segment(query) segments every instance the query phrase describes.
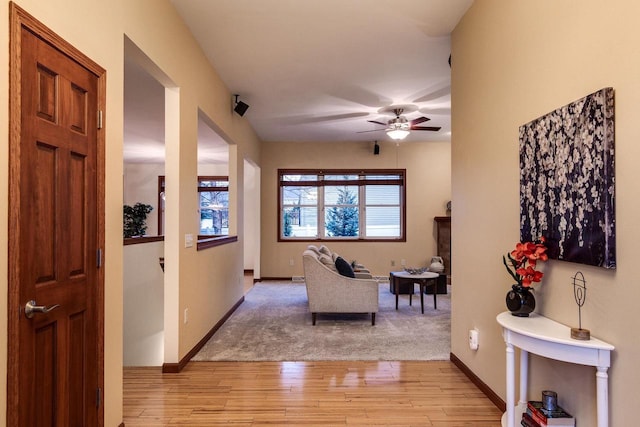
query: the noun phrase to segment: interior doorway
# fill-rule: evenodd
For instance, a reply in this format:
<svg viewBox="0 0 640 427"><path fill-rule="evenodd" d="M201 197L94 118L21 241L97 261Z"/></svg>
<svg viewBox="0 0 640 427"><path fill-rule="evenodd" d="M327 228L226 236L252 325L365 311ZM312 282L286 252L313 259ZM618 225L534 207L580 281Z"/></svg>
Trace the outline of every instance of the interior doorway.
<svg viewBox="0 0 640 427"><path fill-rule="evenodd" d="M164 241L161 232L161 220L164 207L164 200L158 189L158 176L165 176L165 86L157 79L160 74L150 60L130 40L126 39L124 65L123 205L133 207L139 203L151 207L146 219L146 230L143 236L124 239L123 260L123 366L162 366L164 359L164 305L165 301L163 269L159 258L164 258Z"/></svg>
<svg viewBox="0 0 640 427"><path fill-rule="evenodd" d="M261 277L260 264L260 242L261 238L260 209L260 168L252 162L245 159L243 176L244 184L244 249L244 270L253 273L253 279L256 280Z"/></svg>

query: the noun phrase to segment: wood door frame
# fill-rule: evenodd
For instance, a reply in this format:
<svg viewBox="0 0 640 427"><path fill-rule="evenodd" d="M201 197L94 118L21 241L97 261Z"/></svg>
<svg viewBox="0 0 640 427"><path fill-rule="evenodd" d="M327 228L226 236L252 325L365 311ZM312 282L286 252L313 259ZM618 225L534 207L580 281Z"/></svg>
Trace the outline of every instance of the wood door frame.
<svg viewBox="0 0 640 427"><path fill-rule="evenodd" d="M97 76L98 84L97 102L99 110L103 112L103 126L97 129L96 151L97 157L96 168L97 242L98 248L102 249L104 260L105 228L105 132L106 71L93 61L13 2L10 2L10 54L9 85L9 188L8 243L8 333L7 392L7 425L17 425L19 412L18 401L19 378L18 373L19 318L22 301L19 300L19 282L18 243L21 237L19 228L20 216L20 191L25 190L20 187L20 172L21 106L21 29L25 28ZM96 273L96 295L95 306L98 356L98 386L104 391L104 261ZM97 416L101 427L104 423L104 398Z"/></svg>

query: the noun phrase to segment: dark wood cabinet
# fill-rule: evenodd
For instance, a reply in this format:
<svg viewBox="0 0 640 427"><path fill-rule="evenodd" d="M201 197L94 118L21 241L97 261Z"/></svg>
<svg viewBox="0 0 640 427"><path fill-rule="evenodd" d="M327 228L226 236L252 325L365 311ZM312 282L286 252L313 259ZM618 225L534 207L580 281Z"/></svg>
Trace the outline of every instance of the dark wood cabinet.
<svg viewBox="0 0 640 427"><path fill-rule="evenodd" d="M440 216L434 218L437 235L436 239L437 247L437 255L442 257L445 268L443 274L447 275L448 281L450 283L451 271L451 216Z"/></svg>

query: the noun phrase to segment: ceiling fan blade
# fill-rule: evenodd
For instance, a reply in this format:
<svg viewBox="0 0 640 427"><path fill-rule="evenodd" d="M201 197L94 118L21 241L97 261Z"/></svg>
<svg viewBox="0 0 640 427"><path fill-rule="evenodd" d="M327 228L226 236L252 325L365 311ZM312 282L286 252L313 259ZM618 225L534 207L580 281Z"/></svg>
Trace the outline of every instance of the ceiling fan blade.
<svg viewBox="0 0 640 427"><path fill-rule="evenodd" d="M386 127L387 125L387 123L383 123L379 121L372 120L368 120L368 122L381 125Z"/></svg>
<svg viewBox="0 0 640 427"><path fill-rule="evenodd" d="M432 127L420 126L410 127L411 130L422 131L438 131L442 128L440 127Z"/></svg>
<svg viewBox="0 0 640 427"><path fill-rule="evenodd" d="M443 107L445 108L434 108L424 107L419 110L419 111L424 114L433 115L450 115L451 113L451 108Z"/></svg>
<svg viewBox="0 0 640 427"><path fill-rule="evenodd" d="M320 116L309 114L295 116L283 117L278 120L284 125L297 125L317 123L329 121L347 120L354 118L364 117L369 115L369 113L363 112L355 112L353 113L331 114Z"/></svg>
<svg viewBox="0 0 640 427"><path fill-rule="evenodd" d="M421 117L419 117L410 121L410 125L413 126L430 120L432 119L423 116Z"/></svg>
<svg viewBox="0 0 640 427"><path fill-rule="evenodd" d="M375 130L358 131L355 133L361 133L376 132L383 131L386 129L377 129Z"/></svg>
<svg viewBox="0 0 640 427"><path fill-rule="evenodd" d="M328 94L337 98L368 107L374 108L391 103L392 100L384 96L355 85L335 83L328 92Z"/></svg>
<svg viewBox="0 0 640 427"><path fill-rule="evenodd" d="M411 97L413 103L420 103L432 101L443 97L451 94L451 88L450 84L435 90L429 90L425 92L415 94L413 99Z"/></svg>

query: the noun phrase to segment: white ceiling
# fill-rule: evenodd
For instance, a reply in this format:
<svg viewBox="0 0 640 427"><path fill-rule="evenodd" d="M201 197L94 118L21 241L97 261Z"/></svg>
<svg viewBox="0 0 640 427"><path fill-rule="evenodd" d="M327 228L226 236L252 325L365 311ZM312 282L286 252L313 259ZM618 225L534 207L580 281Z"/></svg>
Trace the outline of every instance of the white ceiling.
<svg viewBox="0 0 640 427"><path fill-rule="evenodd" d="M123 155L125 163L164 163L165 157L164 130L164 87L139 65L133 57L125 57L124 76L124 151ZM229 151L228 144L211 128L203 114L198 119L198 162L210 164L228 164L228 157Z"/></svg>
<svg viewBox="0 0 640 427"><path fill-rule="evenodd" d="M245 116L262 141L368 141L388 139L381 126L366 122L370 119L386 123L392 116L380 110L396 105L410 105L414 111L404 115L410 120L422 116L430 118L423 126L441 126L439 132L413 131L407 141L450 141L450 68L447 61L450 53L450 33L474 0L171 0L227 87L250 106Z"/></svg>

